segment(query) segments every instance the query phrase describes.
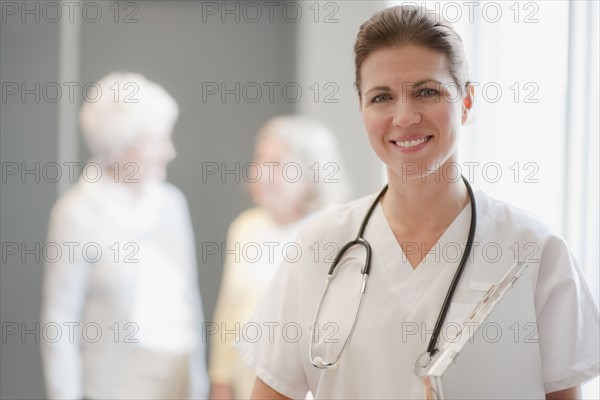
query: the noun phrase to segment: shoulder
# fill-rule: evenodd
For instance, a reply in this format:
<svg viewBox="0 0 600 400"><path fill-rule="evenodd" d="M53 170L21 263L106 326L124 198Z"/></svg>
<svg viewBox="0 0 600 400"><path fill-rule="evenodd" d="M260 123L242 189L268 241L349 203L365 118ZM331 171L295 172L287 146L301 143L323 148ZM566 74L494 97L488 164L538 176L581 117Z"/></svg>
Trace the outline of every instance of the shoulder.
<svg viewBox="0 0 600 400"><path fill-rule="evenodd" d="M59 197L52 207L50 215L51 222L62 224L62 223L69 222L83 221L93 210L88 200L87 201L82 182L80 181L72 185Z"/></svg>
<svg viewBox="0 0 600 400"><path fill-rule="evenodd" d="M190 208L186 197L182 190L173 184L166 181L155 181L148 184L144 197L144 200L149 203L151 208L163 218L181 222L183 220L187 221L191 218L190 213Z"/></svg>
<svg viewBox="0 0 600 400"><path fill-rule="evenodd" d="M241 212L237 215L231 223L231 228L237 228L245 225L265 222L270 220L270 219L267 213L263 208L259 207L252 207Z"/></svg>
<svg viewBox="0 0 600 400"><path fill-rule="evenodd" d="M538 242L553 238L562 240L559 233L552 228L549 224L540 217L529 211L520 208L495 198L477 189L476 194L478 225L485 230L489 230L502 235L512 235L516 238L520 238L527 237Z"/></svg>
<svg viewBox="0 0 600 400"><path fill-rule="evenodd" d="M538 290L545 286L553 286L566 280L575 281L584 279L572 251L563 236L541 218L530 212L494 198L478 190L476 196L478 209L477 240L483 247L492 244L504 257L527 262L532 268L532 279L536 282L535 286Z"/></svg>
<svg viewBox="0 0 600 400"><path fill-rule="evenodd" d="M266 211L260 207L252 207L254 208L247 209L243 211L235 217L228 227L228 236L230 240L249 240L257 237L256 233L257 229L261 229L273 223L271 219Z"/></svg>
<svg viewBox="0 0 600 400"><path fill-rule="evenodd" d="M168 202L178 204L187 207L187 201L185 196L181 189L171 183L164 181L155 184L155 190L162 192Z"/></svg>
<svg viewBox="0 0 600 400"><path fill-rule="evenodd" d="M299 239L306 238L313 240L326 239L330 241L345 241L352 237L356 236L360 225L366 214L378 194L374 193L360 198L345 204L333 208L313 218L302 227L299 234Z"/></svg>

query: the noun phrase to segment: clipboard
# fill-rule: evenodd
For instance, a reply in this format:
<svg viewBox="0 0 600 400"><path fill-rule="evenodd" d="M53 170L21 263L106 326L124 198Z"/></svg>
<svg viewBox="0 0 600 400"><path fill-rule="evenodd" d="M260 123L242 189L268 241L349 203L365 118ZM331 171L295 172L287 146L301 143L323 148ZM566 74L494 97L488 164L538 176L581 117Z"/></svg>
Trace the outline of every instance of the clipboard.
<svg viewBox="0 0 600 400"><path fill-rule="evenodd" d="M522 262L516 262L499 283L492 286L462 324L459 337L436 357L425 374L430 377L433 399L545 399L541 362L531 280L528 265Z"/></svg>

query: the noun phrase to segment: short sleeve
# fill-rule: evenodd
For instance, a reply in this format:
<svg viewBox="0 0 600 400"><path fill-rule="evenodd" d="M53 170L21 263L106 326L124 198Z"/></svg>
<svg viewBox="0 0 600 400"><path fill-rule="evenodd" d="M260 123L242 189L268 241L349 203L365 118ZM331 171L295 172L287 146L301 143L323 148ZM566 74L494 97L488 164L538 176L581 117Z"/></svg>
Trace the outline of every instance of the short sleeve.
<svg viewBox="0 0 600 400"><path fill-rule="evenodd" d="M198 285L197 262L195 244L195 237L188 205L186 198L180 190L174 187L176 195L176 206L179 211L181 228L183 252L185 257L183 266L187 269L185 272L188 284L187 288L188 292L186 297L194 313L196 329L195 330L198 334L197 345L190 356L188 387L188 399L203 399L208 397L209 391L209 381L206 366L205 345L201 334L202 330L201 327L204 323L204 317L202 300Z"/></svg>
<svg viewBox="0 0 600 400"><path fill-rule="evenodd" d="M241 329L241 334L237 337L233 346L261 380L278 392L288 397L304 399L309 389L302 362L301 340L296 335L297 329L301 329L299 322L299 295L301 291L299 287L299 274L302 263L302 257L299 262L283 262L250 320Z"/></svg>
<svg viewBox="0 0 600 400"><path fill-rule="evenodd" d="M599 374L600 343L598 307L582 272L563 239L553 236L544 245L540 261L535 298L544 384L546 393L561 390L579 385Z"/></svg>

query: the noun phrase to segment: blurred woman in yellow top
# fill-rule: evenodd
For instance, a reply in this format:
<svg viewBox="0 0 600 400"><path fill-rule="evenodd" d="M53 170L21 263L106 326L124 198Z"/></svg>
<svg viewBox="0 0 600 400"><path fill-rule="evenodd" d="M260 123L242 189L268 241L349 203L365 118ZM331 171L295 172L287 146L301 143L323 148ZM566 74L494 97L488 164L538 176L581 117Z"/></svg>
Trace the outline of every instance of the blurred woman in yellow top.
<svg viewBox="0 0 600 400"><path fill-rule="evenodd" d="M280 116L270 120L262 127L257 138L254 161L258 173L249 185L250 194L256 207L242 212L230 225L227 238L227 249L232 252L226 254L221 286L213 320L209 373L212 385L211 399L237 398L249 398L256 377L230 345L236 335L244 335L246 331L244 324L251 315L282 260L288 257L293 258L296 250L293 241L301 226L314 215L332 205L343 202L347 197L347 189L342 174L341 160L334 136L324 125L311 118L299 116Z"/></svg>

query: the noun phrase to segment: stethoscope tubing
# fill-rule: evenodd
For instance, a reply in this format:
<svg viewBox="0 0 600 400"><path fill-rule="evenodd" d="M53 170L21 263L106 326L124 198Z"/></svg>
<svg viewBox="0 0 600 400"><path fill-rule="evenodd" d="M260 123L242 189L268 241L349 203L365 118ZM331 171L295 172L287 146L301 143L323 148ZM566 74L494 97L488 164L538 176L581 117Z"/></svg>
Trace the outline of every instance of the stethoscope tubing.
<svg viewBox="0 0 600 400"><path fill-rule="evenodd" d="M367 213L363 219L356 238L342 247L339 251L329 269L325 284L314 315L309 346L309 358L314 366L321 369L325 369L335 365L346 347L354 331L367 285L371 264L371 247L369 243L364 237L364 232L372 214L381 199L388 189L387 184L380 192L371 205ZM345 253L354 246L363 246L366 251L366 260L361 273L363 277L361 287L360 294L356 308L353 323L347 337L336 357L331 361L325 361L320 357L313 357L313 345L317 323L323 303L335 274L335 270ZM433 357L438 351L435 347L441 332L442 325L446 317L453 297L466 264L473 245L477 222L475 198L472 188L466 178L461 176L469 194L471 209L471 220L467 242L457 270L454 275L439 314L426 351L420 355L415 364L415 374L418 368L423 369L429 365Z"/></svg>
<svg viewBox="0 0 600 400"><path fill-rule="evenodd" d="M476 205L474 194L470 185L464 175L462 178L465 184L469 194L471 209L471 218L469 231L466 245L457 270L453 278L443 303L441 311L436 322L432 336L428 344L427 351L432 357L437 351L435 347L441 331L442 325L446 316L459 281L466 264L473 245L477 222Z"/></svg>

